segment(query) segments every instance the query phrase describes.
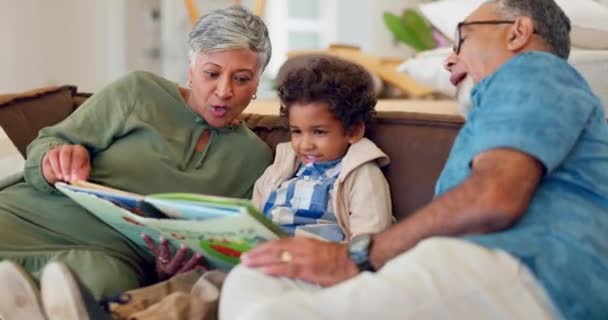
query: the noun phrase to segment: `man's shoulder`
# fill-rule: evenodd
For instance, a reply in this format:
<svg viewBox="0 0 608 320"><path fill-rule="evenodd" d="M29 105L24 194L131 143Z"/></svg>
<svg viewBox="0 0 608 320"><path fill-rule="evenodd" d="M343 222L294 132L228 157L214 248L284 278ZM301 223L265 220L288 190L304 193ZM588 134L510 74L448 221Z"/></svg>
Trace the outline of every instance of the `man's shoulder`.
<svg viewBox="0 0 608 320"><path fill-rule="evenodd" d="M516 55L500 67L495 74L491 76L492 80L500 82L507 81L511 82L511 85L519 85L523 87L527 87L536 83L546 85L548 84L565 86L584 87L585 90L591 91L584 79L570 63L566 60L548 52L537 51L533 51ZM526 82L531 81L531 83Z"/></svg>
<svg viewBox="0 0 608 320"><path fill-rule="evenodd" d="M546 52L529 52L515 56L504 64L493 74L480 82L473 92L473 99L480 105L488 105L495 109L497 105L508 106L515 110L530 110L525 107L537 107L542 106L546 112L565 109L561 111L579 112L584 110L587 115L594 107L601 107L601 103L582 76L566 60ZM548 104L551 108L545 108Z"/></svg>

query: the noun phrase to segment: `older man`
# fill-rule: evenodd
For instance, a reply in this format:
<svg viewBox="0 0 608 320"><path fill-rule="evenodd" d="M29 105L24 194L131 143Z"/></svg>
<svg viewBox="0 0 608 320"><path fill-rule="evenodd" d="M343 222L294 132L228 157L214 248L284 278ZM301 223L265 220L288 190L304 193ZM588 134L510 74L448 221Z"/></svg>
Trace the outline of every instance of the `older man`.
<svg viewBox="0 0 608 320"><path fill-rule="evenodd" d="M601 104L582 77L566 62L570 49L569 20L553 0L497 0L484 3L458 26L454 52L445 63L455 86L468 76L476 83L472 96L472 111L456 140L449 158L437 184L435 200L382 234L354 239L349 245L329 244L307 239L285 239L261 245L243 258L245 266L234 269L225 283L219 315L224 319L465 319L605 319L608 315L608 153L608 128Z"/></svg>

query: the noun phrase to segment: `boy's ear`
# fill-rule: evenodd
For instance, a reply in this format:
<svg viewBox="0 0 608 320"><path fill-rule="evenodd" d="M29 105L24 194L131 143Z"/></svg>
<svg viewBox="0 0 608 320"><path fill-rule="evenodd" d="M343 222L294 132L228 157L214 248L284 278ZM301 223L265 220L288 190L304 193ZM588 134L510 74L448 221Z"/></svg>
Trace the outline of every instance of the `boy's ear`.
<svg viewBox="0 0 608 320"><path fill-rule="evenodd" d="M363 122L359 122L361 123L356 124L350 129L348 134L349 136L348 142L351 144L355 143L362 139L364 135L365 131L365 125Z"/></svg>

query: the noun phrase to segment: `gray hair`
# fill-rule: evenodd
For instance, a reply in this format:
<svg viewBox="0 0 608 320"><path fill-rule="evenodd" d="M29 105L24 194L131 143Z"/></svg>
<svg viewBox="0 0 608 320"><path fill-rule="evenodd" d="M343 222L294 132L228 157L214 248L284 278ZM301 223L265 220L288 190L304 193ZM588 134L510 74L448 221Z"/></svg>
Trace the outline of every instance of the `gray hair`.
<svg viewBox="0 0 608 320"><path fill-rule="evenodd" d="M562 58L567 59L570 53L571 46L569 33L571 29L570 19L566 15L562 9L558 6L554 0L491 0L486 2L497 3L497 10L511 18L515 18L523 16L530 17L534 22L535 31L545 42L550 48L553 53Z"/></svg>
<svg viewBox="0 0 608 320"><path fill-rule="evenodd" d="M214 10L200 17L190 33L188 43L190 48L189 55L191 63L195 62L198 55L202 53L207 53L235 49L241 49L245 48L253 50L259 54L262 65L262 70L267 66L271 56L271 45L267 28L265 24L261 18L253 14L241 6L234 5L227 8Z"/></svg>

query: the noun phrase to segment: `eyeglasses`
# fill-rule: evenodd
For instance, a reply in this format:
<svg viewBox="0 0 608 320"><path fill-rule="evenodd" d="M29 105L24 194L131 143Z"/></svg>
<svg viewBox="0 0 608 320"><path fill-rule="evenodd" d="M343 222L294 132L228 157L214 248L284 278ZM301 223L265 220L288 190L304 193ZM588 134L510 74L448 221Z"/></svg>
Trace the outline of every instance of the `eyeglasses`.
<svg viewBox="0 0 608 320"><path fill-rule="evenodd" d="M457 55L459 54L463 40L461 36L461 27L471 25L490 25L511 24L516 22L513 20L484 20L482 21L478 21L462 22L458 23L457 27L455 31L455 39L453 48L453 52Z"/></svg>

